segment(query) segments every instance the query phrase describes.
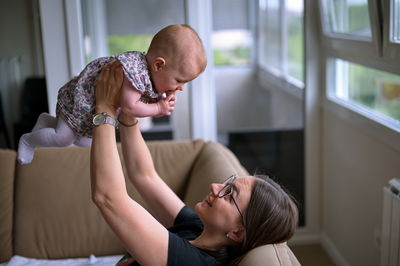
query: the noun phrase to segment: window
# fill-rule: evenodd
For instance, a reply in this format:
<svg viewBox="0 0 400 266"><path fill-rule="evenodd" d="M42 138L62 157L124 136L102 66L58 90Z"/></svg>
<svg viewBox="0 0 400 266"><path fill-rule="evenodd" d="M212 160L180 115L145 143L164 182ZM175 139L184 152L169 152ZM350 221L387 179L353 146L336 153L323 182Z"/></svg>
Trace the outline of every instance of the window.
<svg viewBox="0 0 400 266"><path fill-rule="evenodd" d="M370 25L370 20L368 10L368 0L326 0L327 11L328 25L328 30L333 33L348 34L355 36L359 36L366 37L370 39L372 36Z"/></svg>
<svg viewBox="0 0 400 266"><path fill-rule="evenodd" d="M126 51L139 51L146 52L154 35L152 34L140 34L132 35L129 34L125 35L109 35L107 38L108 47L109 51L109 55L119 54Z"/></svg>
<svg viewBox="0 0 400 266"><path fill-rule="evenodd" d="M348 107L366 113L370 113L370 116L374 116L379 119L385 120L386 123L395 126L400 124L400 75L396 75L370 68L343 60L339 59L332 59L329 63L329 72L328 79L332 81L329 84L329 97L335 99L341 100L349 103Z"/></svg>
<svg viewBox="0 0 400 266"><path fill-rule="evenodd" d="M391 26L392 32L391 41L393 42L400 43L400 0L392 0L392 6L393 14L391 18Z"/></svg>
<svg viewBox="0 0 400 266"><path fill-rule="evenodd" d="M281 0L259 0L259 52L259 64L261 68L282 80L284 80L301 88L303 87L304 76L303 63L304 59L303 44L303 1L293 0L279 1Z"/></svg>
<svg viewBox="0 0 400 266"><path fill-rule="evenodd" d="M271 0L269 1L260 1L260 25L259 23L260 31L260 62L263 67L274 68L280 72L282 71L281 62L281 47L282 39L281 41L280 22L280 7L279 0Z"/></svg>
<svg viewBox="0 0 400 266"><path fill-rule="evenodd" d="M400 0L388 0L383 2L383 11L386 15L383 19L383 27L384 25L383 34L383 51L382 53L385 58L389 60L395 60L397 63L400 59Z"/></svg>
<svg viewBox="0 0 400 266"><path fill-rule="evenodd" d="M323 8L321 20L324 24L324 50L326 55L327 75L327 93L328 99L367 118L400 132L400 72L398 66L398 58L400 54L399 33L400 22L399 17L399 0L382 1L352 0L319 0Z"/></svg>
<svg viewBox="0 0 400 266"><path fill-rule="evenodd" d="M253 41L253 35L251 30L249 17L251 1L243 0L220 0L216 1L212 1L213 27L212 42L214 61L214 66L247 66L251 64Z"/></svg>
<svg viewBox="0 0 400 266"><path fill-rule="evenodd" d="M81 0L86 61L87 63L94 59L102 56L113 55L128 51L147 51L149 45L154 34L167 25L181 23L185 23L184 0L178 0L150 1L146 0L126 1L117 1L107 0L103 1L85 0ZM157 8L153 7L157 4Z"/></svg>
<svg viewBox="0 0 400 266"><path fill-rule="evenodd" d="M288 49L287 53L288 57L287 63L288 65L288 74L297 80L304 81L303 74L304 76L303 63L304 58L303 45L303 1L295 0L286 0L287 27Z"/></svg>

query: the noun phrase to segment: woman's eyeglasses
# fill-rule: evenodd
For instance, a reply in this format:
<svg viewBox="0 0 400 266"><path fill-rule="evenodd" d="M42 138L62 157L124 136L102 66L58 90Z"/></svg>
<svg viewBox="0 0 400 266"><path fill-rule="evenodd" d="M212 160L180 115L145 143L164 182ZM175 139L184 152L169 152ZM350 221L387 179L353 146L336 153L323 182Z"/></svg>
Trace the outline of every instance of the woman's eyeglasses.
<svg viewBox="0 0 400 266"><path fill-rule="evenodd" d="M223 198L227 196L230 196L236 207L242 219L243 224L245 227L244 218L232 194L233 194L233 182L236 180L237 176L235 175L233 175L228 178L228 179L224 181L224 187L220 190L218 194L217 193L218 198Z"/></svg>

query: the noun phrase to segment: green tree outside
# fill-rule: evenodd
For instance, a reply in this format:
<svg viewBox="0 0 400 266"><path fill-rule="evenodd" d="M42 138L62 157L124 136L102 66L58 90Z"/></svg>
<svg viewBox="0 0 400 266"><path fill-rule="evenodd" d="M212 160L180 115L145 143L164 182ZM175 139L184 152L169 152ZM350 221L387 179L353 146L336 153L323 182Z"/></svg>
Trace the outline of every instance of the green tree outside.
<svg viewBox="0 0 400 266"><path fill-rule="evenodd" d="M112 55L119 54L128 51L136 51L145 52L147 51L153 37L153 35L149 34L145 34L141 35L110 35L108 36L108 40L109 54Z"/></svg>

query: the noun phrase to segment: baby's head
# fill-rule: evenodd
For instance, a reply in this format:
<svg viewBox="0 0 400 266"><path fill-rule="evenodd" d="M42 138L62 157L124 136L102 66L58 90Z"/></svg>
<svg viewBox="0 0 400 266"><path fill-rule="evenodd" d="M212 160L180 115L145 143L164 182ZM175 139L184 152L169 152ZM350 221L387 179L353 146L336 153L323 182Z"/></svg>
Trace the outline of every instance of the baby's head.
<svg viewBox="0 0 400 266"><path fill-rule="evenodd" d="M165 27L155 35L146 54L146 58L153 83L158 93L170 92L183 89L184 84L194 79L205 70L207 61L205 51L201 40L198 35L190 26L182 24L177 24Z"/></svg>

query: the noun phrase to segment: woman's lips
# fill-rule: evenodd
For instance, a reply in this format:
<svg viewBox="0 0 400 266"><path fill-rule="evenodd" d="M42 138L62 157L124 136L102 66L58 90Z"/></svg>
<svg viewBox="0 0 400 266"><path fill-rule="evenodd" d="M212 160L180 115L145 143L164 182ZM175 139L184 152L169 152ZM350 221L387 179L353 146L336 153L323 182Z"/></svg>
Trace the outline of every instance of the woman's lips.
<svg viewBox="0 0 400 266"><path fill-rule="evenodd" d="M212 205L209 199L209 197L206 197L205 201L211 208L212 206Z"/></svg>

